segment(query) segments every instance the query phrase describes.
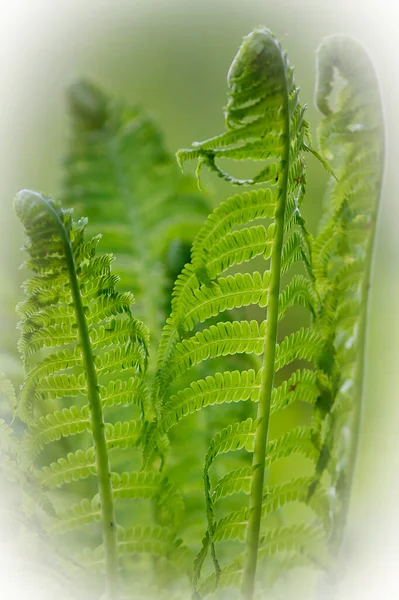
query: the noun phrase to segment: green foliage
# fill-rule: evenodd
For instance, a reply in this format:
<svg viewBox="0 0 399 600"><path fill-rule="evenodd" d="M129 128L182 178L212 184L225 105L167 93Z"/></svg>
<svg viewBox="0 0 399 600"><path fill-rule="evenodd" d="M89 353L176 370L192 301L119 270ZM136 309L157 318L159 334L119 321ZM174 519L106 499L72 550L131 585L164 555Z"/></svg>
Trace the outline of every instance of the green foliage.
<svg viewBox="0 0 399 600"><path fill-rule="evenodd" d="M311 428L301 427L267 443L270 414L291 403L290 391L315 372L306 369L292 375L294 384L273 385L274 374L299 359L316 366L323 348L323 339L314 331L304 328L285 336L277 345L277 324L291 307L298 304L314 315L318 305L311 265L310 237L300 213L305 187L305 165L303 153L310 147L308 128L293 77L293 70L275 38L266 29L258 29L245 38L228 74L228 102L225 111L227 132L178 153L180 165L191 158L198 159L197 174L204 165L235 185L268 184L267 188L234 196L214 211L194 241L191 264L186 265L178 279L173 293L172 310L161 340L154 400L161 404L159 421L150 429L147 438L146 459L168 431L187 415L211 405L251 400L258 403L258 417L229 425L211 439L205 461L204 472L207 524L203 545L194 564L194 589L198 595L200 577L207 553L211 551L215 572L215 585L224 579L224 570L230 573L231 566L221 567L216 552L216 542L247 539L247 555L244 561L244 594L252 596L253 580L245 572L251 570L258 554L262 512L262 528L268 527L267 510L262 508L264 469L282 458L300 452L313 463L317 462L318 450L314 447ZM170 384L203 361L245 352L261 356L263 366L257 375L254 371L228 371L196 381L168 398ZM215 459L221 454L242 449L253 454L252 466L236 468L212 485L210 469ZM249 491L251 498L249 507L232 513L217 523L214 517L214 499L235 492ZM237 179L219 168L215 161L221 158L262 161L261 170L251 179ZM267 321L222 321L227 312L252 304L267 308ZM271 261L264 273L239 273L237 268L257 256ZM293 275L280 294L280 275L299 263L304 273ZM206 323L212 317L218 317L218 324L196 331L199 324ZM286 497L306 502L307 493L297 491ZM276 532L275 552L287 549ZM317 388L306 399L311 402L317 402ZM253 221L261 219L266 225L251 225ZM269 501L268 507L279 506L278 501ZM233 266L235 274L223 276ZM251 539L251 530L255 531L255 541ZM268 489L268 495L273 495L273 488ZM243 468L247 478L242 479Z"/></svg>
<svg viewBox="0 0 399 600"><path fill-rule="evenodd" d="M166 523L161 546L155 541L156 554L168 555L176 545L174 529L183 505L174 487L164 476L150 472L120 471L126 461L120 451L130 452L141 444L146 425L146 408L148 402L144 379L147 367L148 345L148 331L142 322L132 317L131 308L134 298L130 293L115 291L116 278L110 271L111 255L95 256L99 237L86 241L84 235L86 220L74 221L71 210L64 210L55 202L35 193L25 191L16 196L15 209L25 228L29 258L25 265L34 273L24 284L26 299L19 306L21 336L19 345L26 370L26 377L18 399L16 414L26 425L26 448L32 462L31 470L45 490L62 489L54 501L55 517L46 525L46 529L58 535L95 523L103 527L103 534L92 530L89 536L81 537L78 546L89 541L98 547L95 551L97 568L106 571L109 594L118 582L118 556L143 551L151 554L151 545L144 543L145 534L137 528L127 529L126 516L118 508L125 500L152 499L159 521ZM85 479L91 480L91 485L79 489L85 493L91 489L91 497L84 497L65 511L68 487L71 500L80 494L76 484ZM123 405L124 421L112 422L112 410L115 404ZM65 443L71 436L79 438L76 451L65 453ZM135 522L135 514L133 510L128 520ZM124 379L117 379L122 371Z"/></svg>
<svg viewBox="0 0 399 600"><path fill-rule="evenodd" d="M120 276L119 290L134 290L137 301L135 314L148 325L151 334L152 357L155 353L170 300L170 289L176 276L184 262L184 258L195 235L210 209L210 204L205 195L198 192L194 177L181 175L172 155L166 151L163 137L156 122L139 109L115 101L90 82L81 81L71 86L68 95L72 124L69 151L64 163L65 173L62 197L63 204L87 216L89 220L89 233L102 232L102 248L115 256L114 272Z"/></svg>
<svg viewBox="0 0 399 600"><path fill-rule="evenodd" d="M335 508L335 529L332 541L335 548L340 543L346 515L355 462L359 432L364 380L367 316L375 234L383 174L384 142L382 109L377 79L372 64L362 48L351 39L343 36L334 36L327 39L317 51L317 82L316 97L317 105L323 115L318 132L322 153L330 160L338 179L330 181L327 195L323 225L315 241L313 254L317 293L320 299L320 306L315 322L315 328L319 330L330 358L328 362L323 361L320 365L334 384L328 392L322 388L323 396L319 404L317 429L322 450L316 471L317 478L312 489L315 489L325 470L329 470L330 488L336 490L339 500ZM334 71L338 71L343 83L332 108L331 101Z"/></svg>
<svg viewBox="0 0 399 600"><path fill-rule="evenodd" d="M383 130L378 85L368 58L354 41L344 37L327 38L318 51L316 101L323 115L318 132L321 154L313 149L292 68L277 39L263 27L246 36L229 70L224 133L177 152L179 165L195 158L198 178L204 166L231 185L257 187L231 196L213 211L199 230L199 223L208 212L208 200L196 190L194 177L181 175L165 148L158 128L142 111L114 102L90 83L77 83L69 92L73 126L62 197L66 208L36 192L20 191L14 209L26 230L28 259L24 265L32 274L23 285L25 299L18 305L20 338L18 346L26 374L18 394L4 375L0 379L0 394L14 417L11 424L0 418L1 475L21 494L24 512L32 517L39 533L76 580L86 582L84 598L126 598L147 597L188 598L187 577L195 599L240 594L246 600L265 593L292 568L305 567L325 571L342 538L354 471L363 391L368 300L374 241L383 166ZM317 156L330 174L320 232L313 238L301 213L306 189L306 155L309 151ZM171 264L172 249L183 248L195 236L189 261L180 271L169 302L167 278L181 269L181 260ZM260 165L252 176L235 177L223 165L229 161L251 161ZM335 71L345 82L334 101ZM168 305L171 311L161 334L160 325ZM96 254L102 231L105 255ZM88 214L89 219L74 219L74 211Z"/></svg>

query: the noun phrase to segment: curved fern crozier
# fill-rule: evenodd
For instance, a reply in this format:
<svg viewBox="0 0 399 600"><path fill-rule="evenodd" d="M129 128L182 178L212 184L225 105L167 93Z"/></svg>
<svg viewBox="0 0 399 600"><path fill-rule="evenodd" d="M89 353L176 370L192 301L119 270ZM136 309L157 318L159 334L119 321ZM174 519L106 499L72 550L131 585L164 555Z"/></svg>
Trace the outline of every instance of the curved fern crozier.
<svg viewBox="0 0 399 600"><path fill-rule="evenodd" d="M184 417L207 406L228 402L252 401L258 404L257 416L228 426L211 439L205 463L204 479L208 527L199 553L195 561L193 582L196 596L213 591L219 585L234 585L241 579L243 598L252 599L258 557L292 550L293 546L283 542L288 532L267 530L270 514L279 503L271 498L278 489L264 487L265 470L274 462L293 453L300 453L313 463L317 462L317 450L313 445L311 428L303 427L288 432L280 438L269 440L270 415L297 400L315 403L319 394L313 369L299 369L278 386L274 381L276 371L281 381L281 369L299 358L315 365L322 350L322 337L309 329L302 329L287 336L278 344L278 324L292 305L298 304L315 314L317 301L313 288L313 275L311 265L311 239L300 212L306 181L304 151L311 150L307 124L294 81L292 68L278 42L266 28L259 28L246 37L230 69L228 77L228 103L225 111L227 132L205 141L195 143L193 149L178 151L179 163L198 158L197 174L204 165L227 181L237 185L266 184L266 188L231 197L212 213L194 241L191 262L185 266L175 285L171 313L161 339L156 383L154 395L161 405L160 417L147 436L146 459L163 436ZM193 382L186 388L170 396L170 385L177 386L180 377L204 360L238 353L255 354L261 357L262 364L259 370L224 372ZM216 458L222 454L243 449L253 454L252 465L234 469L212 486L210 471ZM250 179L238 179L220 168L216 161L225 159L262 161L261 170ZM220 520L215 520L215 504L220 497L242 492L250 495L249 506ZM216 544L224 540L246 541L246 553L224 568L216 554ZM222 321L227 312L251 305L268 308L266 321ZM238 266L250 262L255 256L270 260L269 269L262 273L239 272ZM216 573L201 584L201 571L209 550ZM302 273L293 276L281 292L281 278L294 264L301 265ZM301 479L301 490L285 495L285 501L307 500L307 488ZM319 529L326 528L327 519L316 510ZM314 552L315 535L309 543L309 553ZM305 537L296 544L303 549L307 546ZM217 325L206 325L210 318L218 318ZM295 537L301 528L288 534ZM324 494L319 489L317 503Z"/></svg>
<svg viewBox="0 0 399 600"><path fill-rule="evenodd" d="M27 448L35 477L55 502L56 517L44 526L49 534L58 535L86 527L90 533L79 541L99 547L85 550L84 557L94 551L97 567L105 567L107 595L112 598L120 584L120 557L139 552L158 555L161 550L154 538L162 539L166 557L172 559L178 545L174 537L174 531L182 506L175 489L166 478L155 473L124 471L126 463L133 464L131 450L140 446L146 426L144 418L148 401L144 378L147 366L148 331L146 327L131 315L132 294L115 292L117 278L110 271L111 255L95 256L100 236L84 241L85 219L74 221L71 210L64 210L54 201L30 191L21 191L15 201L15 209L25 228L28 240L26 249L30 256L25 265L35 275L23 284L27 299L19 305L21 336L19 346L26 367L26 377L18 397L17 414L27 425ZM159 526L126 529L126 516L120 501L148 498L155 503ZM128 417L123 421L112 422L114 406L122 406ZM98 521L102 524L102 542L96 531ZM76 440L73 452L64 443ZM134 521L135 511L130 511L128 523ZM72 491L68 507L66 489ZM129 418L132 410L138 413L135 419ZM56 495L57 488L62 488L62 494Z"/></svg>
<svg viewBox="0 0 399 600"><path fill-rule="evenodd" d="M335 551L340 542L348 508L351 483L353 479L361 419L361 411L365 371L365 354L367 319L375 233L383 176L384 148L383 118L378 83L372 64L364 49L354 40L345 36L331 36L324 41L317 52L317 74L316 103L323 115L318 131L321 152L331 163L339 181L330 180L326 201L326 214L322 228L314 243L314 269L317 291L320 298L320 308L314 325L325 340L326 353L332 358L320 366L334 383L329 393L323 393L315 415L315 421L322 449L316 472L317 477L310 491L317 488L318 481L326 470L329 474L331 487L336 493L337 499L334 511L334 532L331 540ZM341 76L342 85L333 104L331 100L335 71Z"/></svg>
<svg viewBox="0 0 399 600"><path fill-rule="evenodd" d="M26 387L31 383L37 394L44 378L53 376L62 364L64 368L80 366L84 374L82 384L86 386L94 445L94 451L90 466L84 467L95 469L98 475L100 499L102 508L104 544L106 549L106 568L109 593L117 581L117 549L116 526L110 478L110 470L98 381L98 377L81 290L78 284L76 258L82 258L79 267L84 268L84 263L90 257L83 245L82 235L84 220L74 226L69 213L64 213L52 202L39 195L23 191L15 199L15 209L25 228L29 241L27 248L30 255L30 266L37 276L25 285L25 290L31 295L19 308L25 318L21 322L22 331L20 347L27 364L31 355L42 347L43 332L46 332L46 344L68 348L50 356L30 371ZM73 307L68 324L46 315L46 307L68 300ZM26 415L24 399L20 406L20 415L33 419L33 414Z"/></svg>

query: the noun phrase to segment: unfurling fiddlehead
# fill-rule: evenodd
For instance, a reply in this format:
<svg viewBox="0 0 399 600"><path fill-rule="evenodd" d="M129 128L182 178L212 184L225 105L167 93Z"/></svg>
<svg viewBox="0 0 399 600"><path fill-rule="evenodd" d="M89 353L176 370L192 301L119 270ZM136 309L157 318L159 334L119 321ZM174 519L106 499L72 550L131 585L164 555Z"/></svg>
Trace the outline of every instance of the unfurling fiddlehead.
<svg viewBox="0 0 399 600"><path fill-rule="evenodd" d="M198 171L204 164L224 179L237 185L266 184L266 188L231 197L213 212L194 241L191 260L177 280L173 296L172 311L161 340L155 395L160 405L160 419L147 438L147 455L155 448L157 441L185 416L204 407L225 402L255 401L258 406L257 418L232 424L211 439L205 463L204 477L208 525L202 548L195 561L193 582L196 595L209 593L219 586L236 584L241 578L243 598L252 598L258 557L293 551L300 546L303 554L312 554L320 539L320 530L328 526L328 512L323 490L312 501L319 525L305 524L276 530L264 528L275 507L301 498L306 503L308 481L298 480L291 482L291 492L273 501L274 494L281 494L281 489L264 486L265 468L285 456L301 452L310 462L317 460L317 450L313 447L311 430L306 427L295 429L274 440L269 439L270 415L295 401L315 403L318 395L315 373L309 367L295 372L277 387L274 374L297 358L316 365L321 351L321 337L309 329L301 329L288 335L278 344L278 324L290 307L299 304L315 314L317 301L313 289L313 274L311 268L311 239L300 212L306 181L304 152L311 150L308 128L293 77L293 70L278 42L268 30L261 27L246 37L229 71L226 116L227 132L195 145L193 149L177 152L180 165L190 159L199 159ZM262 367L257 371L225 371L195 382L168 398L168 390L173 381L203 360L237 353L255 354L262 357ZM211 489L210 467L218 455L244 449L253 454L252 465L229 472ZM220 159L263 161L261 170L251 179L238 179L223 171L215 162ZM250 495L249 506L216 521L214 505L219 497L240 492ZM222 567L216 553L216 543L225 540L246 540L246 551L226 567ZM220 321L228 311L250 305L267 306L267 319L260 323L256 321ZM270 260L269 269L262 273L242 273L236 268L257 256ZM201 584L198 578L209 550L216 572ZM295 264L302 264L303 273L294 275L280 293L280 279ZM219 323L200 330L198 326L217 316ZM268 222L267 229L263 224L247 226L253 221ZM296 542L296 527L303 531ZM234 274L223 274L234 265Z"/></svg>
<svg viewBox="0 0 399 600"><path fill-rule="evenodd" d="M56 536L89 526L90 535L81 539L79 544L91 542L97 548L88 548L74 561L88 568L105 569L107 597L114 597L120 587L121 559L132 554L142 553L166 556L181 555L180 545L173 534L181 504L173 485L163 476L153 472L125 471L126 451L130 456L129 465L135 464L131 452L141 444L146 425L145 417L148 403L145 381L148 349L148 329L131 314L132 294L114 290L118 279L110 270L112 255L95 256L100 236L84 241L86 219L74 221L71 210L63 210L57 203L35 192L23 191L16 197L15 210L24 226L28 240L26 249L30 256L25 266L35 274L23 284L27 299L19 305L21 336L19 346L26 369L26 377L18 399L17 416L27 424L26 443L32 470L40 484L55 501L55 518L45 525L47 532ZM121 500L152 499L159 515L158 526L143 525L139 510L130 512L128 521L118 507ZM76 451L65 453L63 445L74 438L78 438ZM112 422L114 407L123 407L123 421ZM84 497L78 502L67 503L68 487L72 489L71 498ZM92 527L99 521L102 525L102 537ZM128 418L132 412L136 412L136 419ZM62 487L62 496L54 493ZM82 481L86 480L90 483L83 488Z"/></svg>
<svg viewBox="0 0 399 600"><path fill-rule="evenodd" d="M316 485L325 471L329 472L331 489L335 491L337 498L334 514L334 531L331 542L335 551L341 540L348 507L351 483L353 478L361 419L361 412L365 372L366 333L375 235L383 175L384 141L382 110L378 84L374 69L364 49L350 37L333 36L324 40L317 53L317 76L316 103L323 115L318 132L321 152L331 163L338 180L330 180L326 200L323 226L314 244L314 270L320 306L315 325L324 339L327 353L330 357L328 364L321 365L333 382L332 392L318 412L320 443L322 450L318 465ZM337 72L343 83L334 103L331 96L334 91L334 77Z"/></svg>

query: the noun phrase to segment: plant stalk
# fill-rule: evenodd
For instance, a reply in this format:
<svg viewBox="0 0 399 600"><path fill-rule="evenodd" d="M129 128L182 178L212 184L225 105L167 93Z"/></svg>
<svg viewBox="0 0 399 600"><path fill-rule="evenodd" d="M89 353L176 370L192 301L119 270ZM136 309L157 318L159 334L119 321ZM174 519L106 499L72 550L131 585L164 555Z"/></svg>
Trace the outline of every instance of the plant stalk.
<svg viewBox="0 0 399 600"><path fill-rule="evenodd" d="M352 420L351 438L346 476L345 489L343 495L343 505L335 527L331 542L333 552L337 552L341 544L348 514L353 483L356 467L362 419L367 358L366 356L368 344L368 321L370 306L370 294L375 251L375 241L378 217L378 206L373 215L373 227L368 244L364 270L364 277L361 289L361 310L359 320L359 331L357 343L359 358L355 371L354 382L354 393L355 401L354 412Z"/></svg>
<svg viewBox="0 0 399 600"><path fill-rule="evenodd" d="M257 418L261 419L256 434L254 451L252 464L255 468L252 478L250 496L250 515L248 520L246 546L246 552L241 591L244 600L252 600L254 591L261 523L266 451L268 436L271 400L274 377L277 335L282 253L284 234L286 199L287 201L290 154L290 118L288 100L288 90L286 89L283 107L285 118L284 132L286 144L281 163L282 168L275 217L275 231L273 241L271 259L271 277L270 282L264 352L263 357L263 370L260 399L259 400Z"/></svg>
<svg viewBox="0 0 399 600"><path fill-rule="evenodd" d="M118 586L118 565L117 542L115 514L111 482L110 466L106 441L103 414L98 388L98 381L87 323L82 302L71 244L65 228L52 206L48 205L57 220L64 245L72 296L75 309L85 371L87 382L87 392L91 415L92 431L95 450L98 485L101 507L103 531L103 539L105 551L106 595L107 599L115 598L116 591Z"/></svg>

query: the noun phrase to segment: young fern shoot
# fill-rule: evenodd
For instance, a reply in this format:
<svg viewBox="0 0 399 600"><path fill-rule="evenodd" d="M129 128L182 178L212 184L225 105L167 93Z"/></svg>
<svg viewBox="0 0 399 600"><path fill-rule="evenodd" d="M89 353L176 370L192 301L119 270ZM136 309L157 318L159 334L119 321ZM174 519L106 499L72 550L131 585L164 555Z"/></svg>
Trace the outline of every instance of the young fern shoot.
<svg viewBox="0 0 399 600"><path fill-rule="evenodd" d="M361 421L361 412L364 390L367 319L375 234L383 177L384 149L383 117L378 83L371 61L362 47L352 38L336 35L326 39L317 51L317 76L316 103L323 115L318 131L321 152L331 163L339 181L330 180L325 204L326 214L322 228L314 243L314 270L320 306L315 325L325 341L326 353L331 358L328 362L320 365L333 383L330 394L318 412L320 443L323 448L316 471L317 477L314 488L326 470L330 473L330 487L336 490L338 499L334 512L334 528L331 542L334 552L338 549L343 533L354 471ZM333 105L331 98L335 71L341 76L342 86Z"/></svg>
<svg viewBox="0 0 399 600"><path fill-rule="evenodd" d="M299 304L315 315L316 305L311 267L310 237L300 212L305 186L304 152L310 149L308 127L293 78L293 70L278 42L266 28L259 28L246 37L229 71L226 116L227 132L178 152L179 163L198 158L198 173L204 164L224 179L236 185L267 184L264 189L231 197L212 213L194 241L191 260L177 280L173 295L172 312L161 339L155 395L160 405L160 419L148 434L146 454L147 458L165 434L185 416L210 405L251 400L258 403L257 418L232 424L212 438L205 461L204 481L208 527L194 566L193 584L196 598L212 592L218 587L236 585L241 579L242 597L249 600L253 597L258 558L302 549L301 555L291 559L292 565L303 563L320 540L320 531L328 527L325 493L321 490L311 503L317 522L278 529L264 529L268 514L290 501L306 501L310 479L287 482L285 490L264 485L265 468L282 458L298 452L311 461L318 459L311 430L305 427L290 431L275 440L269 440L270 415L295 401L316 402L318 391L315 372L309 368L296 371L278 387L274 385L274 373L298 358L316 365L322 348L320 336L308 328L291 333L278 345L278 324L290 307ZM255 354L263 358L260 371L225 371L198 381L168 398L169 385L190 369L205 360L239 353ZM253 453L252 466L230 471L211 490L210 468L219 454L243 449ZM222 322L197 331L199 325L228 311L250 305L267 306L267 319L261 323L242 321ZM250 179L238 179L220 168L215 161L220 158L263 161L262 170ZM215 522L214 505L218 498L241 492L250 494L249 506ZM246 551L223 569L216 554L216 543L225 540L245 540ZM262 273L239 273L222 276L225 271L249 261L257 256L270 260L270 269ZM294 275L281 293L280 278L295 263L301 263L304 273ZM200 573L209 550L216 572L201 583ZM254 220L271 220L267 230L263 224L245 227Z"/></svg>
<svg viewBox="0 0 399 600"><path fill-rule="evenodd" d="M30 265L37 276L24 285L31 295L19 308L25 317L21 324L22 332L20 347L28 364L31 355L35 353L44 345L65 345L65 340L72 342L76 339L74 350L63 350L48 358L45 365L35 366L25 387L43 387L43 377L51 377L59 369L59 363L64 363L66 368L72 365L81 365L84 373L81 384L86 386L94 445L95 467L98 476L100 500L102 511L107 586L109 597L117 582L118 572L116 527L109 461L98 381L98 369L95 365L88 324L77 276L76 254L81 253L81 268L90 255L91 247L83 249L82 240L84 220L73 227L70 213L61 211L54 203L37 194L23 191L17 197L15 203L16 213L24 225L30 242L27 248L30 255ZM65 300L68 295L74 309L62 323L39 308ZM25 412L28 407L22 400L20 407L20 416L32 419L33 415ZM128 297L119 300L120 309L129 309ZM135 356L131 353L130 360L139 365L137 347ZM72 313L76 324L76 335L73 331ZM24 398L29 402L30 396L25 388Z"/></svg>
<svg viewBox="0 0 399 600"><path fill-rule="evenodd" d="M58 538L75 531L89 531L78 540L78 556L74 547L70 552L76 563L86 568L105 572L107 598L114 598L125 585L124 572L120 561L132 555L142 554L161 556L171 560L178 555L181 563L184 552L175 536L175 528L182 505L175 488L161 473L122 470L126 463L134 464L132 449L139 447L146 427L145 417L148 401L144 377L147 369L148 329L131 315L132 293L115 291L116 276L110 270L112 255L95 256L100 236L84 241L86 219L74 221L71 210L64 210L54 201L34 192L23 191L16 197L15 208L29 238L26 248L30 256L25 266L34 272L34 276L23 284L27 299L19 305L21 334L19 346L24 361L26 376L17 403L17 415L26 425L25 442L31 470L42 488L54 501L55 517L43 525L47 533ZM147 499L153 502L158 522L156 526L143 524L139 506L127 515L119 501ZM114 422L115 408L123 407L125 416L138 411L137 418ZM75 440L75 452L65 451L65 442ZM97 533L98 523L102 523L102 536Z"/></svg>

